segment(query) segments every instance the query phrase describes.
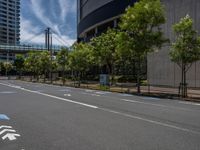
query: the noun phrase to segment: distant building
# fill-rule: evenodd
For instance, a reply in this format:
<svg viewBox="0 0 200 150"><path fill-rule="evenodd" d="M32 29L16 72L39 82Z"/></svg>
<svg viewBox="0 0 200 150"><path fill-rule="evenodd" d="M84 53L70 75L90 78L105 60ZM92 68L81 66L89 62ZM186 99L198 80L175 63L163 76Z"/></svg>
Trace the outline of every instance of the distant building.
<svg viewBox="0 0 200 150"><path fill-rule="evenodd" d="M108 27L114 27L118 25L120 15L123 14L128 5L133 5L138 0L78 0L78 6L77 8L78 12L78 19L77 17L78 22L77 29L78 33L77 36L79 41L89 41L93 37L97 36L103 32L107 30ZM153 53L148 56L147 68L147 77L150 84L154 85L158 85L171 86L178 87L181 79L181 71L178 66L174 63L170 61L169 57L169 53L170 45L163 47L159 52ZM166 37L170 39L171 43L175 40L175 36L172 29L172 25L179 22L180 18L185 17L188 13L193 19L195 24L194 26L200 34L200 0L160 0L164 5L166 9L166 13L167 23L163 27ZM187 76L188 86L191 87L200 87L200 62L196 62L191 68L188 72Z"/></svg>
<svg viewBox="0 0 200 150"><path fill-rule="evenodd" d="M20 0L0 0L0 45L18 45L20 42Z"/></svg>

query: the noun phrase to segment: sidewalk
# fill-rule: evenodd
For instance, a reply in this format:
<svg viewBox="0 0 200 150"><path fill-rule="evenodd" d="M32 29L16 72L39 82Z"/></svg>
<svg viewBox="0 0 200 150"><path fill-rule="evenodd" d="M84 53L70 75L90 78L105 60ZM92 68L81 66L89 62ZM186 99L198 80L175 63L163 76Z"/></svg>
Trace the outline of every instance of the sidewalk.
<svg viewBox="0 0 200 150"><path fill-rule="evenodd" d="M115 92L131 94L137 94L137 87L135 86L128 86L126 87L118 85L107 87L101 87L98 82L94 82L82 83L79 87L77 83L78 82L70 81L69 80L65 82L65 86L75 87L79 88L85 88L89 89L98 90L108 91ZM141 86L141 95L149 96L166 98L175 99L180 99L179 94L179 88L160 86ZM188 88L188 98L183 100L196 101L200 102L200 88ZM54 81L53 84L62 86L62 82L60 81ZM24 81L31 81L28 79L24 79ZM50 81L46 81L47 84L50 84ZM43 82L43 80L40 80L40 82Z"/></svg>

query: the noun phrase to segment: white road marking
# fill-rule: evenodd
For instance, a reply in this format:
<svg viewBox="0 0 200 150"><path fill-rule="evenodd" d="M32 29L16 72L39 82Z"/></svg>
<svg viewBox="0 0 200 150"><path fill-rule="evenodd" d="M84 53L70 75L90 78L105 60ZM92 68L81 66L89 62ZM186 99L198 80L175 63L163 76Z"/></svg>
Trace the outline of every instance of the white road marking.
<svg viewBox="0 0 200 150"><path fill-rule="evenodd" d="M11 126L6 126L2 125L4 126L0 126L0 131L1 129L0 134L1 135L5 134L2 138L3 140L7 139L11 141L18 139L15 137L20 137L20 135L15 133L17 132L13 129L12 128ZM2 130L1 131L2 128L6 128Z"/></svg>
<svg viewBox="0 0 200 150"><path fill-rule="evenodd" d="M160 98L150 97L144 97L141 99L148 100L162 100Z"/></svg>
<svg viewBox="0 0 200 150"><path fill-rule="evenodd" d="M13 128L10 126L3 126L5 125L1 126L0 125L0 129L5 128L11 128L9 129Z"/></svg>
<svg viewBox="0 0 200 150"><path fill-rule="evenodd" d="M182 104L191 105L200 106L200 103L190 102L178 102Z"/></svg>
<svg viewBox="0 0 200 150"><path fill-rule="evenodd" d="M0 134L1 135L6 132L17 132L15 130L11 129L5 129L1 131Z"/></svg>
<svg viewBox="0 0 200 150"><path fill-rule="evenodd" d="M85 92L95 92L95 90L85 90Z"/></svg>
<svg viewBox="0 0 200 150"><path fill-rule="evenodd" d="M98 91L94 93L98 94L103 95L111 93L109 92Z"/></svg>
<svg viewBox="0 0 200 150"><path fill-rule="evenodd" d="M179 107L169 106L158 104L149 103L145 102L132 100L126 99L121 99L119 100L132 103L136 103L141 104L154 106L159 107L166 108L177 109L187 111L192 111L189 109L181 108Z"/></svg>
<svg viewBox="0 0 200 150"><path fill-rule="evenodd" d="M13 133L9 133L2 137L3 141L4 140L7 138L11 141L18 139L15 137L20 137L20 135L18 134Z"/></svg>
<svg viewBox="0 0 200 150"><path fill-rule="evenodd" d="M82 92L81 93L81 94L93 96L100 97L102 95L88 93Z"/></svg>
<svg viewBox="0 0 200 150"><path fill-rule="evenodd" d="M134 95L128 94L120 94L120 96L131 97Z"/></svg>
<svg viewBox="0 0 200 150"><path fill-rule="evenodd" d="M200 135L200 132L198 131L196 131L184 128L169 124L161 122L148 119L143 118L141 117L128 114L119 112L118 111L114 111L109 109L99 108L100 109L106 112L108 112L123 116L130 118L139 120L154 124L166 127L171 128L182 131L186 132L190 132L191 133Z"/></svg>
<svg viewBox="0 0 200 150"><path fill-rule="evenodd" d="M174 129L181 131L187 132L200 135L200 132L198 131L188 129L180 127L174 125L161 122L144 118L141 117L128 114L116 111L104 108L100 108L96 106L90 105L83 103L81 103L74 101L51 95L42 93L40 93L26 89L22 88L18 88L25 91L42 95L57 99L73 103L97 109L107 112L115 114L129 118L135 119L150 123L166 127ZM134 103L137 103L151 105L156 106L170 108L167 106L158 104L154 104L148 103L132 100L124 99L120 99L123 101ZM2 85L16 88L16 86L7 85L7 84L0 83ZM82 93L85 94L89 94L87 93ZM172 107L175 108L177 107ZM4 127L6 127L5 125ZM1 130L1 126L0 128Z"/></svg>
<svg viewBox="0 0 200 150"><path fill-rule="evenodd" d="M96 94L91 94L91 96L95 96L100 97L100 95Z"/></svg>
<svg viewBox="0 0 200 150"><path fill-rule="evenodd" d="M1 91L0 94L14 94L18 92L10 91Z"/></svg>
<svg viewBox="0 0 200 150"><path fill-rule="evenodd" d="M76 104L81 105L83 106L92 108L96 109L99 107L92 105L88 104L75 101L72 100L59 97L47 94L34 91L28 89L22 88L18 86L1 83L0 84L1 85L2 85L15 88L18 89L32 93L38 94L41 95L48 97L55 98L53 99L58 99L64 101Z"/></svg>
<svg viewBox="0 0 200 150"><path fill-rule="evenodd" d="M64 94L64 96L72 97L71 96L71 94Z"/></svg>

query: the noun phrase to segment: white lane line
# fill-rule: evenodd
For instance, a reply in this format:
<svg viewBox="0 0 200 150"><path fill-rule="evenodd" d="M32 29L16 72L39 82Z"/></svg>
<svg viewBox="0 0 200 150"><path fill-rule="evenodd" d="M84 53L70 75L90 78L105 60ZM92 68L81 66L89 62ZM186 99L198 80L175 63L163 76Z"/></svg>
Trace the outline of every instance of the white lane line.
<svg viewBox="0 0 200 150"><path fill-rule="evenodd" d="M13 127L9 126L0 126L0 129L5 128L10 128L11 129Z"/></svg>
<svg viewBox="0 0 200 150"><path fill-rule="evenodd" d="M148 100L162 100L160 98L148 97L144 97L141 99Z"/></svg>
<svg viewBox="0 0 200 150"><path fill-rule="evenodd" d="M169 128L171 128L182 131L186 132L190 132L191 133L200 135L200 132L198 131L196 131L184 128L169 124L161 122L148 119L147 119L140 117L124 113L118 112L119 111L115 111L108 109L100 108L98 109L102 110L106 112L109 112L114 114L126 117L133 119L135 119L150 123L162 126Z"/></svg>
<svg viewBox="0 0 200 150"><path fill-rule="evenodd" d="M39 94L37 95L42 95L48 97L49 97L60 100L76 104L81 105L83 106L92 108L96 109L99 107L92 105L88 104L75 101L68 99L63 98L51 95L39 92L30 90L28 89L22 88L18 86L5 84L4 83L0 83L0 85L2 85L18 89L32 93Z"/></svg>
<svg viewBox="0 0 200 150"><path fill-rule="evenodd" d="M81 93L81 94L86 95L99 97L102 95L88 93L82 92Z"/></svg>
<svg viewBox="0 0 200 150"><path fill-rule="evenodd" d="M132 97L134 95L128 94L118 94L121 96L128 97Z"/></svg>
<svg viewBox="0 0 200 150"><path fill-rule="evenodd" d="M64 96L72 97L71 96L71 94L64 94Z"/></svg>
<svg viewBox="0 0 200 150"><path fill-rule="evenodd" d="M188 102L180 102L178 103L189 105L200 106L200 103Z"/></svg>
<svg viewBox="0 0 200 150"><path fill-rule="evenodd" d="M18 92L12 91L1 91L0 94L16 94Z"/></svg>
<svg viewBox="0 0 200 150"><path fill-rule="evenodd" d="M166 108L177 109L187 111L192 111L189 109L181 108L179 107L169 106L158 104L148 103L140 101L131 100L127 99L121 99L119 100L132 103L136 103L141 104L154 106L159 107Z"/></svg>
<svg viewBox="0 0 200 150"><path fill-rule="evenodd" d="M148 119L132 115L124 113L123 113L116 111L104 108L100 108L96 106L86 104L77 102L75 101L69 100L54 96L42 93L38 93L27 89L19 88L22 90L27 91L33 93L35 93L46 96L58 99L69 102L85 106L101 110L107 112L115 114L129 118L135 119L150 123L166 127L174 129L181 131L187 132L200 135L200 132L198 131L196 131L184 128L169 124L161 122ZM137 102L139 101L129 100L124 99L123 101L132 102ZM8 86L12 87L12 86L0 83L1 85ZM166 105L165 107L167 107Z"/></svg>

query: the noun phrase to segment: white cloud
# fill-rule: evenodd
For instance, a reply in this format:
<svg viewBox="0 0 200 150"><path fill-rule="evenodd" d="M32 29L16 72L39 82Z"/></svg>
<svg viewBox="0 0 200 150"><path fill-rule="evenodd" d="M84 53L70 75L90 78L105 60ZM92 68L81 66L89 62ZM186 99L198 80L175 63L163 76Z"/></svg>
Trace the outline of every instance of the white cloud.
<svg viewBox="0 0 200 150"><path fill-rule="evenodd" d="M33 26L33 25L30 20L24 19L22 16L21 18L21 43L26 44L45 44L45 38L43 30L37 27ZM57 45L70 46L75 42L75 39L72 39L67 36L63 35L59 36L53 35L53 45ZM39 36L38 33L41 33ZM34 37L36 38L33 38Z"/></svg>
<svg viewBox="0 0 200 150"><path fill-rule="evenodd" d="M48 17L47 15L46 17L44 10L45 10L42 6L41 8L42 4L42 0L31 0L32 5L31 6L32 10L35 15L42 23L48 27L50 27L56 32L59 34L60 34L60 30L56 27L58 26L52 22Z"/></svg>
<svg viewBox="0 0 200 150"><path fill-rule="evenodd" d="M61 18L64 23L65 20L67 15L72 12L75 12L76 8L76 1L74 0L73 1L67 0L59 0L59 3L61 11Z"/></svg>
<svg viewBox="0 0 200 150"><path fill-rule="evenodd" d="M73 0L73 2L70 0L59 0L59 4L61 11L61 18L62 22L56 22L52 21L50 17L49 16L55 16L55 13L53 8L47 9L50 10L48 16L44 13L46 13L45 11L46 9L44 5L42 5L42 2L44 2L44 0L30 0L31 3L30 8L31 10L29 11L32 11L37 19L47 27L50 27L53 31L54 33L58 34L57 38L55 40L53 36L53 44L56 45L65 45L69 46L73 44L75 41L75 39L73 39L66 35L63 35L60 30L60 25L61 27L63 22L64 25L66 17L69 12L75 11L75 9L76 5L75 0ZM32 22L31 18L25 18L21 17L21 39L22 43L25 41L31 43L44 44L44 33L32 39L32 37L36 36L37 34L42 32L42 30L45 30L34 26ZM30 39L31 37L31 41L26 41L26 40ZM54 7L52 4L51 5L51 7ZM71 2L71 6L70 4Z"/></svg>

